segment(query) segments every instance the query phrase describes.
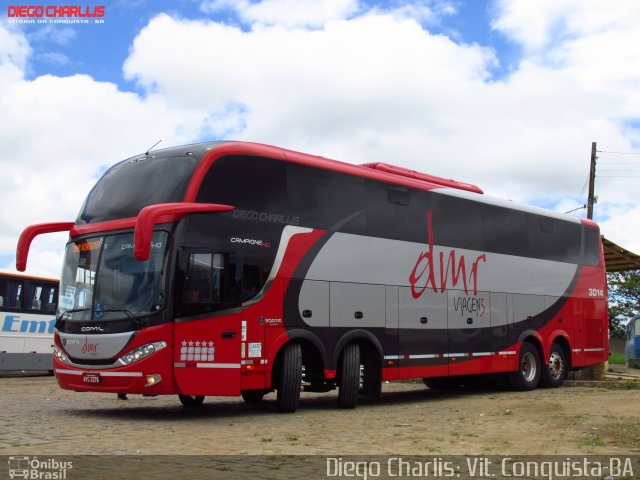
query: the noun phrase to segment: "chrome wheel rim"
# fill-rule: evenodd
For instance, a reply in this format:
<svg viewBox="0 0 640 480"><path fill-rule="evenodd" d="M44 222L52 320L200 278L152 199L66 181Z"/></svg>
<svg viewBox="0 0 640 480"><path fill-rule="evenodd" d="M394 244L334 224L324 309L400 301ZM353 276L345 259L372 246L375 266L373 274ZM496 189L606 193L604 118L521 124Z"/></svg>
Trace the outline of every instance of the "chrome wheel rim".
<svg viewBox="0 0 640 480"><path fill-rule="evenodd" d="M526 352L522 359L521 368L521 372L522 376L525 381L530 382L535 378L537 370L536 360L534 355L530 352Z"/></svg>
<svg viewBox="0 0 640 480"><path fill-rule="evenodd" d="M563 376L564 372L564 362L562 356L557 352L552 352L550 356L549 363L549 369L550 377L554 380L558 380Z"/></svg>

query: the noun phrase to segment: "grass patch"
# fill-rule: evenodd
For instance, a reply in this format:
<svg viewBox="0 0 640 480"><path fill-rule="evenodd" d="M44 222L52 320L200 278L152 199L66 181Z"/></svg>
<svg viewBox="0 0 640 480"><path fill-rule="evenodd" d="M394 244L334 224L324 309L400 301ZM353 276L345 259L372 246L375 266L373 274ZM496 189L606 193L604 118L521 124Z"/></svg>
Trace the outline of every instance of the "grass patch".
<svg viewBox="0 0 640 480"><path fill-rule="evenodd" d="M619 365L624 365L625 363L624 358L624 354L623 353L615 352L611 352L610 356L609 357L609 363Z"/></svg>
<svg viewBox="0 0 640 480"><path fill-rule="evenodd" d="M600 437L596 435L589 435L589 436L583 439L582 444L583 446L594 447L598 447L605 446L605 444L604 440Z"/></svg>
<svg viewBox="0 0 640 480"><path fill-rule="evenodd" d="M609 438L611 443L624 448L633 448L640 444L640 422L629 419L626 421L620 421L608 423L601 429L601 433Z"/></svg>

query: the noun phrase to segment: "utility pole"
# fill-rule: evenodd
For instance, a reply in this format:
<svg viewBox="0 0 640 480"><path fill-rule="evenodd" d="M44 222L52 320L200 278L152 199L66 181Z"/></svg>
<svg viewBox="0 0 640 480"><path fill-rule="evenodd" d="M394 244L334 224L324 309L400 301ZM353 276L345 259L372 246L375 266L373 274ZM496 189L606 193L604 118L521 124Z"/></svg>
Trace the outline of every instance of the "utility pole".
<svg viewBox="0 0 640 480"><path fill-rule="evenodd" d="M587 209L587 218L591 220L593 219L593 206L595 202L594 193L595 180L596 162L596 142L592 142L591 158L589 180L589 187Z"/></svg>
<svg viewBox="0 0 640 480"><path fill-rule="evenodd" d="M596 164L596 142L592 142L589 181L589 187L587 209L587 218L591 220L593 219L593 206L596 201L594 193ZM593 365L581 371L581 373L574 373L572 378L577 379L585 379L604 380L605 378L608 367L608 362L606 361L603 363Z"/></svg>

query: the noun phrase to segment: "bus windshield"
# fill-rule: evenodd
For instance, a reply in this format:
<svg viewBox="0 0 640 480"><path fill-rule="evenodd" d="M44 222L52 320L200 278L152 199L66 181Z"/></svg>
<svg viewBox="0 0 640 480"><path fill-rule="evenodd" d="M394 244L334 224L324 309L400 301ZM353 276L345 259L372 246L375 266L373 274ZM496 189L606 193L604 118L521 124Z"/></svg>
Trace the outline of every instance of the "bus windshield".
<svg viewBox="0 0 640 480"><path fill-rule="evenodd" d="M58 316L67 313L66 318L80 320L95 320L145 315L161 309L164 305L164 277L166 269L167 246L168 234L164 232L153 232L150 258L146 261L136 261L133 255L133 234L129 233L72 241L67 244L61 282L58 310Z"/></svg>

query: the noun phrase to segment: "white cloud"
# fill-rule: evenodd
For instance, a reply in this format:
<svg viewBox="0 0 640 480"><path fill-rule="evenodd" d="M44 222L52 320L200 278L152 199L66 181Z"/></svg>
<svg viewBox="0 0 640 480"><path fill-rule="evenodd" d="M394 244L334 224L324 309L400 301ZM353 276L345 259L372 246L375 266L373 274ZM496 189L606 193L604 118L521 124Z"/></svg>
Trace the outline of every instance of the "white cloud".
<svg viewBox="0 0 640 480"><path fill-rule="evenodd" d="M0 159L0 187L4 198L0 205L0 250L5 256L14 253L19 233L25 226L35 223L73 220L102 166L112 164L146 148L162 138L168 145L192 140L201 128L205 112L168 107L162 98L151 95L143 99L134 94L119 91L114 84L96 81L85 74L62 78L48 75L25 81L23 75L29 48L22 35L0 27L0 50L0 144L2 148ZM65 235L46 235L34 241L28 267L30 273L55 276L59 274ZM13 260L1 268L13 270L15 266ZM4 71L13 73L2 76Z"/></svg>
<svg viewBox="0 0 640 480"><path fill-rule="evenodd" d="M226 10L235 12L243 22L251 24L278 25L289 27L320 27L332 20L345 18L355 13L359 9L358 0L264 0L254 3L249 0L212 0L202 2L201 8L204 12L215 13Z"/></svg>
<svg viewBox="0 0 640 480"><path fill-rule="evenodd" d="M640 42L640 3L617 0L602 2L598 0L567 0L560 2L545 0L534 2L523 0L498 0L497 5L497 16L493 26L522 44L526 51L528 61L541 69L573 79L577 90L585 93L584 101L589 103L591 114L577 122L575 126L587 124L593 127L591 141L597 141L599 149L628 152L640 149L640 130L638 126L640 106L640 51L637 47ZM603 233L621 245L640 251L640 226L637 221L639 194L638 177L631 172L607 173L608 169L616 168L632 170L640 165L640 156L619 156L604 153L599 155L595 188L600 200L593 210L606 219L601 226ZM585 107L562 99L562 104L580 114ZM626 162L632 164L613 166L610 162Z"/></svg>
<svg viewBox="0 0 640 480"><path fill-rule="evenodd" d="M527 202L575 204L587 177L591 142L616 150L631 150L638 135L629 122L640 110L637 40L638 8L614 1L615 15L608 13L599 20L590 20L602 10L597 2L531 2L514 0L497 4L495 27L526 47L527 52L509 78L494 82L488 73L498 60L490 49L455 42L446 36L430 34L417 20L398 14L399 9L362 11L352 18L335 19L309 31L288 20L268 22L256 15L250 30L210 21L188 21L163 15L154 18L138 35L123 70L143 88L163 96L171 105L184 108L197 105L232 121L236 138L270 143L352 162L383 161L479 184L488 192ZM601 202L624 205L638 201L639 196L626 179L608 179L597 184ZM189 65L189 76L180 72Z"/></svg>
<svg viewBox="0 0 640 480"><path fill-rule="evenodd" d="M67 56L58 52L44 52L36 54L36 57L41 61L52 65L59 66L63 66L68 65L72 62Z"/></svg>
<svg viewBox="0 0 640 480"><path fill-rule="evenodd" d="M279 26L259 28L249 31L212 22L179 20L163 14L154 19L141 31L125 64L125 74L146 89L161 95L177 107L200 105L216 113L238 104L243 108L235 110L235 124L243 126L237 137L282 145L355 162L384 161L479 183L491 191L522 199L577 195L587 173L590 142L599 136L620 147L629 148L614 119L629 106L620 104L618 92L588 92L571 73L526 62L504 82L488 82L488 69L496 60L492 52L476 45L460 45L441 35L432 35L413 20L382 13L370 13L354 19L330 22L321 30L286 29ZM189 76L180 73L189 64Z"/></svg>
<svg viewBox="0 0 640 480"><path fill-rule="evenodd" d="M631 97L632 102L628 114L637 115L638 91L640 87L640 50L636 47L640 42L640 30L637 25L640 20L640 3L623 0L613 0L605 2L598 0L566 0L561 2L546 0L531 2L527 0L498 0L499 14L493 26L522 44L528 51L532 61L564 70L576 79L585 90L614 92L619 89L619 95Z"/></svg>
<svg viewBox="0 0 640 480"><path fill-rule="evenodd" d="M70 27L66 27L59 25L52 25L48 25L40 26L37 30L30 35L30 40L37 42L46 42L58 45L69 45L77 36L76 30Z"/></svg>
<svg viewBox="0 0 640 480"><path fill-rule="evenodd" d="M21 32L10 29L0 24L0 68L25 70L27 59L31 50L26 37Z"/></svg>
<svg viewBox="0 0 640 480"><path fill-rule="evenodd" d="M604 232L605 236L615 243L635 253L640 253L640 235L638 235L638 219L640 219L640 207L637 203L629 208L623 209L607 220L600 223L601 231Z"/></svg>
<svg viewBox="0 0 640 480"><path fill-rule="evenodd" d="M262 0L255 2L248 0L205 0L200 3L200 8L204 13L215 14L226 12L231 12L243 23L254 28L265 26L277 26L289 29L296 28L308 28L317 29L323 27L332 21L348 19L367 12L387 13L399 18L412 18L428 24L437 24L442 17L450 16L456 12L455 2L448 0L391 0L381 5L369 5L358 0Z"/></svg>

